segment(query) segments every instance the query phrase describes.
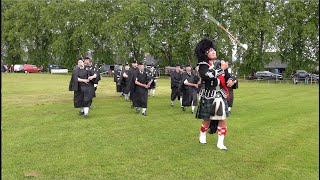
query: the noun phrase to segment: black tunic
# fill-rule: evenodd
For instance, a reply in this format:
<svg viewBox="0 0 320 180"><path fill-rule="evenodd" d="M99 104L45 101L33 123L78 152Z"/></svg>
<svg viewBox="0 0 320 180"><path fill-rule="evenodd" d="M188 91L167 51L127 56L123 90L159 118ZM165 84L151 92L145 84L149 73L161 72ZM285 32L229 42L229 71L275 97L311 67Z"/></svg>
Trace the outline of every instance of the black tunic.
<svg viewBox="0 0 320 180"><path fill-rule="evenodd" d="M135 83L135 88L134 93L132 97L133 97L133 105L134 107L138 107L147 108L148 90L148 89L143 87L136 84ZM143 84L147 84L154 78L147 72L149 71L145 70L141 73L139 71L135 74L134 79Z"/></svg>
<svg viewBox="0 0 320 180"><path fill-rule="evenodd" d="M191 106L193 101L193 106L197 106L197 88L192 86L188 86L184 84L183 84L182 93L183 93L182 98L182 106ZM189 74L185 72L182 76L182 84L186 80L190 83L197 84L199 80L193 73L190 73L190 76Z"/></svg>

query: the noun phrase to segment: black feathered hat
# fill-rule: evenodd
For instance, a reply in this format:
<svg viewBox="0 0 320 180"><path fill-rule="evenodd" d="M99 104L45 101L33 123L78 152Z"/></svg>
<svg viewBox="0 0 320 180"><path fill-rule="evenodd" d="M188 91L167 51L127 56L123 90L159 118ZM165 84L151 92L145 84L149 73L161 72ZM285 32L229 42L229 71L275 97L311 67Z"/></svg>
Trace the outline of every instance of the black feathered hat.
<svg viewBox="0 0 320 180"><path fill-rule="evenodd" d="M215 41L208 38L205 38L201 40L197 45L195 49L195 54L198 60L198 62L202 62L203 61L208 62L210 60L207 55L207 51L211 48L216 49L216 45Z"/></svg>

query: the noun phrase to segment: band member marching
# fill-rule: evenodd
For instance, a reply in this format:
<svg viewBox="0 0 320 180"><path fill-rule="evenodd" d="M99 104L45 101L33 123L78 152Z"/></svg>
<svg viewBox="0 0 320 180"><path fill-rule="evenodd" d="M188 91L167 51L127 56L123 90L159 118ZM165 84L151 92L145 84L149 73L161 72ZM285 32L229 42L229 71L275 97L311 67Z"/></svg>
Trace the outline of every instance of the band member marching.
<svg viewBox="0 0 320 180"><path fill-rule="evenodd" d="M205 87L200 91L201 97L200 101L195 118L203 120L200 130L199 142L202 144L206 144L206 134L210 125L210 133L214 133L218 130L218 138L217 147L222 150L227 150L227 148L224 144L224 139L226 135L227 131L227 122L226 120L229 115L228 110L227 98L229 97L227 86L231 87L233 85L233 81L230 79L230 75L225 71L228 67L228 64L225 62L216 60L217 57L215 43L208 38L203 38L197 45L195 49L195 53L198 60L199 69L199 73L203 83Z"/></svg>
<svg viewBox="0 0 320 180"><path fill-rule="evenodd" d="M237 76L233 74L232 70L230 66L232 65L230 64L229 63L229 68L227 70L230 75L230 78L233 80L234 84L233 86L229 87L229 86L227 87L230 95L230 98L227 100L228 104L228 110L231 115L231 109L233 106L234 97L234 93L233 90L238 88L238 85Z"/></svg>
<svg viewBox="0 0 320 180"><path fill-rule="evenodd" d="M171 73L171 106L172 108L174 106L174 102L176 98L179 100L180 100L180 104L182 108L182 101L180 89L182 79L182 75L180 65L176 65L175 70L175 71Z"/></svg>
<svg viewBox="0 0 320 180"><path fill-rule="evenodd" d="M123 68L122 64L119 64L118 67L119 68L114 71L114 81L116 84L116 91L121 95L119 96L123 96L123 92L122 90L120 78L122 73Z"/></svg>
<svg viewBox="0 0 320 180"><path fill-rule="evenodd" d="M132 66L128 72L128 82L129 82L126 90L129 91L129 96L132 103L131 106L131 108L134 108L134 97L133 99L135 88L135 78L133 78L137 73L139 71L137 65L137 61L133 61L132 64Z"/></svg>
<svg viewBox="0 0 320 180"><path fill-rule="evenodd" d="M152 65L150 69L151 76L154 78L152 79L154 79L149 88L149 90L148 94L150 95L150 91L152 91L152 97L156 96L155 95L155 90L157 85L156 82L157 77L158 79L157 75L156 68Z"/></svg>
<svg viewBox="0 0 320 180"><path fill-rule="evenodd" d="M133 99L133 106L136 107L136 112L138 113L140 112L140 108L142 108L142 115L147 116L147 111L146 113L147 107L148 93L148 89L150 86L153 80L153 78L149 72L144 68L144 64L143 63L139 63L138 67L139 71L136 73L134 77L135 81L135 89Z"/></svg>
<svg viewBox="0 0 320 180"><path fill-rule="evenodd" d="M121 73L119 80L119 82L118 82L121 86L121 90L123 93L126 101L130 100L129 99L130 85L129 80L129 76L128 76L130 68L129 64L126 64L124 69Z"/></svg>
<svg viewBox="0 0 320 180"><path fill-rule="evenodd" d="M89 108L91 103L94 96L94 87L90 82L91 77L92 78L93 74L89 71L85 70L85 68L84 63L82 59L78 59L78 67L74 69L71 78L69 86L69 91L74 91L74 107L76 108L80 108L80 112L79 113L80 115L84 115L84 118L88 118Z"/></svg>
<svg viewBox="0 0 320 180"><path fill-rule="evenodd" d="M84 62L84 69L88 71L89 71L90 75L91 73L90 77L88 77L90 81L89 82L88 84L94 88L93 97L93 98L96 97L96 92L95 92L97 89L98 83L100 80L100 75L97 70L93 67L92 63L92 59L88 57L85 57ZM89 107L92 108L92 98L89 104Z"/></svg>
<svg viewBox="0 0 320 180"><path fill-rule="evenodd" d="M197 94L197 90L199 85L198 82L199 80L192 71L192 67L191 65L187 65L186 67L186 71L182 76L182 84L183 82L182 89L182 110L186 112L186 108L184 107L188 107L191 106L192 110L191 109L192 114L194 114L195 106L197 106L198 101Z"/></svg>

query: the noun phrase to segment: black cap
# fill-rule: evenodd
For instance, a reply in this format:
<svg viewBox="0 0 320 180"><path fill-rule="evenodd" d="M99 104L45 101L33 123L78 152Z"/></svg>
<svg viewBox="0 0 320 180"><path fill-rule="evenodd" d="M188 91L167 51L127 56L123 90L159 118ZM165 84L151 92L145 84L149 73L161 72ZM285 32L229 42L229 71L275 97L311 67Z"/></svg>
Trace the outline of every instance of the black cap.
<svg viewBox="0 0 320 180"><path fill-rule="evenodd" d="M131 63L137 63L137 61L135 60Z"/></svg>
<svg viewBox="0 0 320 180"><path fill-rule="evenodd" d="M180 66L179 64L176 64L176 68L177 66L181 67Z"/></svg>
<svg viewBox="0 0 320 180"><path fill-rule="evenodd" d="M117 64L120 66L122 66L122 64Z"/></svg>
<svg viewBox="0 0 320 180"><path fill-rule="evenodd" d="M138 62L138 65L145 65L141 62Z"/></svg>
<svg viewBox="0 0 320 180"><path fill-rule="evenodd" d="M82 60L84 59L80 57L79 59L78 57L78 60Z"/></svg>
<svg viewBox="0 0 320 180"><path fill-rule="evenodd" d="M184 67L192 67L190 66L192 65L188 64Z"/></svg>

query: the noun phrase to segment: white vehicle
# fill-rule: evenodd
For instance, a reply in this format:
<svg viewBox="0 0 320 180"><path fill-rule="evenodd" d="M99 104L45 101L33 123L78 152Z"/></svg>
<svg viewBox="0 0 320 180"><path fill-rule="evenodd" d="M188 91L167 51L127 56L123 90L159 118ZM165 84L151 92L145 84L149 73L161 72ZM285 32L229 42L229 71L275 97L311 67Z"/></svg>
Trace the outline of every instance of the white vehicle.
<svg viewBox="0 0 320 180"><path fill-rule="evenodd" d="M50 68L50 73L53 74L65 74L66 73L67 74L68 73L68 69L62 67L57 65L52 65Z"/></svg>
<svg viewBox="0 0 320 180"><path fill-rule="evenodd" d="M16 64L15 66L14 64L14 72L23 72L24 70L23 69L24 65L20 64Z"/></svg>
<svg viewBox="0 0 320 180"><path fill-rule="evenodd" d="M68 69L51 69L50 73L53 74L59 74L68 73Z"/></svg>

